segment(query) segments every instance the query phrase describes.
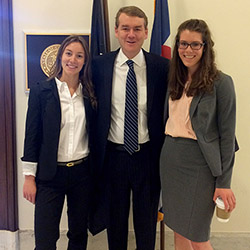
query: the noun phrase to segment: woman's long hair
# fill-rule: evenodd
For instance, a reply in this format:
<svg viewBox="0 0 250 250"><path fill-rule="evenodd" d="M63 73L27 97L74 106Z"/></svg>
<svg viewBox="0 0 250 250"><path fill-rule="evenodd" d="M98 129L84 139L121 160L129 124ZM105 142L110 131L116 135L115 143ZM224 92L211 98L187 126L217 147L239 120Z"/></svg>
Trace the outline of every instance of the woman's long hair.
<svg viewBox="0 0 250 250"><path fill-rule="evenodd" d="M180 39L180 34L185 30L201 33L204 44L203 53L198 66L197 70L193 73L191 82L189 87L187 91L187 96L194 96L206 92L211 93L213 90L213 83L215 79L218 75L218 71L215 62L215 54L213 49L214 43L211 37L210 31L205 21L197 19L191 19L186 21L179 26L177 34L175 38L175 42L174 46L173 55L171 62L169 77L170 96L172 100L180 99L183 93L183 90L188 79L188 69L183 63L179 55L178 50L178 43Z"/></svg>
<svg viewBox="0 0 250 250"><path fill-rule="evenodd" d="M71 35L66 38L62 43L59 48L55 62L51 69L49 76L49 80L55 78L55 77L60 78L62 74L62 68L61 59L64 51L67 46L72 43L77 42L81 44L83 48L84 52L84 57L85 61L83 67L79 73L79 79L82 84L83 88L83 93L84 97L88 97L90 99L92 107L96 108L97 104L96 97L95 97L93 85L91 79L91 63L89 49L87 44L85 40L81 36L77 35Z"/></svg>

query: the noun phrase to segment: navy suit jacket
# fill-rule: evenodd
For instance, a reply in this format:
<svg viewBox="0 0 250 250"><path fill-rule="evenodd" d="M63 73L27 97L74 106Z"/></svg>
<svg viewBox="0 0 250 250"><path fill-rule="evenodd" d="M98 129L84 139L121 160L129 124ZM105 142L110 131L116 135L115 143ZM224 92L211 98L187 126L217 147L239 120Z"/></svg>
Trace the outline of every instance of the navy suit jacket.
<svg viewBox="0 0 250 250"><path fill-rule="evenodd" d="M93 82L98 103L97 112L97 118L95 124L95 130L93 148L93 156L95 163L95 171L96 189L95 194L100 193L92 210L93 214L90 227L90 231L95 234L101 231L105 228L105 211L99 207L105 206L105 194L103 193L107 175L107 167L104 162L111 120L112 85L113 79L113 73L115 60L119 50L94 58L92 65ZM167 80L169 65L169 60L159 56L143 51L146 63L147 93L147 121L150 143L150 149L152 165L152 175L159 176L159 160L161 148L164 140L164 127L163 120L164 104L167 87ZM159 183L155 183L155 189L161 184ZM94 212L95 208L97 210L100 208L100 212Z"/></svg>
<svg viewBox="0 0 250 250"><path fill-rule="evenodd" d="M164 138L164 133L163 116L165 96L167 89L167 80L169 65L169 61L163 57L143 51L146 60L147 92L147 118L149 135L153 158L158 162L161 148ZM99 156L95 157L97 170L100 174L104 165L104 161L108 135L110 127L111 117L111 107L113 72L115 60L119 50L94 58L92 66L93 81L98 102L96 126L95 129L94 152ZM159 169L157 165L155 169Z"/></svg>
<svg viewBox="0 0 250 250"><path fill-rule="evenodd" d="M28 104L28 108L26 120L26 126L24 148L24 154L21 161L38 162L36 177L42 180L50 180L55 176L57 167L57 156L59 140L61 120L61 110L58 92L55 80L51 80L38 83L31 88ZM89 140L91 142L91 128L90 124L93 116L93 111L89 99L84 98L84 102L86 117L86 128L90 137Z"/></svg>

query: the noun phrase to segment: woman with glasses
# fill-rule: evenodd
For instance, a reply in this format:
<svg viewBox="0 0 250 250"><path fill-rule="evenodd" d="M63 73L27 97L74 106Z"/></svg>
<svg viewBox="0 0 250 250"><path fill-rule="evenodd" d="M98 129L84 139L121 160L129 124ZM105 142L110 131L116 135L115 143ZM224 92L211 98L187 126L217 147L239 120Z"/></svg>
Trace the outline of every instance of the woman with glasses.
<svg viewBox="0 0 250 250"><path fill-rule="evenodd" d="M211 222L217 197L221 197L224 202L227 211L231 211L235 208L236 200L230 187L235 151L235 134L236 106L234 86L231 77L218 70L216 66L212 40L208 25L202 20L192 19L180 24L175 42L169 78L169 87L165 107L166 135L161 154L161 164L160 168L162 191L164 218L165 224L174 231L175 243L175 249L181 250L202 249L212 249L209 239Z"/></svg>

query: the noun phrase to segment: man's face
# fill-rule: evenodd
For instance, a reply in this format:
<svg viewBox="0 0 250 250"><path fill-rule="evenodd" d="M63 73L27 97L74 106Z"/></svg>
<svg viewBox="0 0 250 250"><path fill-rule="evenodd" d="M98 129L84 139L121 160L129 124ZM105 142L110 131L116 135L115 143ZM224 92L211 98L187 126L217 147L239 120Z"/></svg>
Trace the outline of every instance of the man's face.
<svg viewBox="0 0 250 250"><path fill-rule="evenodd" d="M144 23L144 19L134 16L129 16L123 13L119 16L119 26L115 28L115 35L119 42L123 52L126 56L130 59L136 56L139 52L143 44L145 39L147 39L148 33L148 29L145 29Z"/></svg>

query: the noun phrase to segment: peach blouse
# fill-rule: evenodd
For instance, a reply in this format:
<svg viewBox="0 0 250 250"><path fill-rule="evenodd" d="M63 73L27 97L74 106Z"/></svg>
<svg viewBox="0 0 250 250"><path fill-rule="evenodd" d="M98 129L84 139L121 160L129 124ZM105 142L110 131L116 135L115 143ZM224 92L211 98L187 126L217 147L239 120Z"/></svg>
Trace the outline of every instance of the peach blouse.
<svg viewBox="0 0 250 250"><path fill-rule="evenodd" d="M197 138L193 129L192 126L189 114L190 106L193 98L192 96L188 97L186 94L186 91L183 91L183 94L181 98L173 101L170 96L169 99L169 117L166 124L165 130L165 134L169 135L173 137L181 137L193 139L197 140Z"/></svg>

